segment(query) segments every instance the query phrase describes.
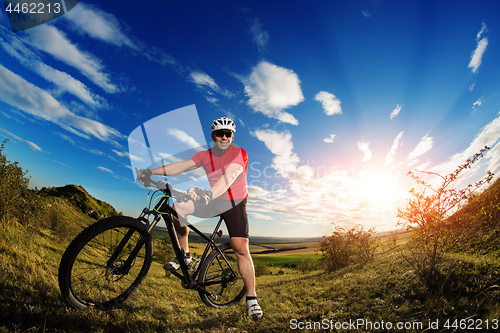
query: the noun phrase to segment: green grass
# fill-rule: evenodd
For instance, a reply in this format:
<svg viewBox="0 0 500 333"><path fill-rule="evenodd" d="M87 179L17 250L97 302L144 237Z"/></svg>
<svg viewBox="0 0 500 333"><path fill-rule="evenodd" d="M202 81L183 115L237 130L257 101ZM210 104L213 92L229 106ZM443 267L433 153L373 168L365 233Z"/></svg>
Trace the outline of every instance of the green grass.
<svg viewBox="0 0 500 333"><path fill-rule="evenodd" d="M161 262L154 262L148 275L140 287L120 308L109 311L78 311L67 308L60 298L57 283L57 269L61 255L67 243L55 241L50 230L34 232L22 229L19 225L12 225L1 231L0 260L0 332L229 332L282 332L290 330L291 323L328 321L341 322L362 318L377 321L393 322L402 321L426 323L430 320L445 320L449 318L500 318L499 304L500 298L500 263L494 258L476 256L472 254L450 255L442 268L444 275L436 277L435 289L430 289L422 284L411 268L401 257L404 248L400 246L392 250L377 255L374 260L364 265L352 266L327 275L320 270L303 273L297 270L285 269L283 274L266 275L257 277L257 288L265 316L262 321L255 323L247 319L244 303L222 310L207 307L201 303L197 292L181 288L179 280L172 276L165 276ZM266 259L274 265L289 263L306 258L312 255L291 255L289 256L256 258L256 263Z"/></svg>
<svg viewBox="0 0 500 333"><path fill-rule="evenodd" d="M290 267L295 264L296 264L302 260L307 260L320 261L320 254L295 254L293 255L269 256L259 256L253 259L254 263L258 263L267 265L271 265L277 267Z"/></svg>
<svg viewBox="0 0 500 333"><path fill-rule="evenodd" d="M197 292L182 288L179 280L172 275L166 276L162 266L164 262L157 253L149 273L137 291L117 309L106 311L91 310L81 311L70 309L62 302L57 281L58 266L63 252L71 240L80 230L94 221L65 199L59 197L48 200L50 208L56 211L56 215L46 215L52 220L35 228L11 220L0 227L0 332L267 332L289 332L294 323L341 323L361 319L377 322L402 322L427 324L438 320L443 325L447 319L478 319L491 321L500 319L500 265L498 248L488 253L471 251L447 254L437 273L424 283L402 256L407 251L403 243L397 242L387 250L376 254L373 260L365 264L353 265L329 274L320 269L303 271L289 268L294 264L309 261L319 263L317 254L306 254L261 255L254 258L256 266L273 266L270 272L257 276L257 290L265 315L257 324L247 318L244 302L225 309L209 308L202 303ZM406 330L408 332L424 331L425 327ZM370 331L362 328L350 331ZM492 245L499 241L492 238Z"/></svg>

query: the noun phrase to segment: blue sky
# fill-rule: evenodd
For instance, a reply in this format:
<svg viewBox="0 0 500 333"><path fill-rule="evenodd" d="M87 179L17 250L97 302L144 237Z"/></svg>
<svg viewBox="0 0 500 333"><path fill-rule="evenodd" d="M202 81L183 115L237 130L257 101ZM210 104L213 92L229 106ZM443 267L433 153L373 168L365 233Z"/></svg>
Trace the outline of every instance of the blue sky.
<svg viewBox="0 0 500 333"><path fill-rule="evenodd" d="M146 191L135 186L128 151L128 136L137 126L165 113L194 104L207 144L210 140L210 123L219 116L233 117L237 125L235 142L249 153L248 183L250 230L255 236L320 236L331 232L333 224L346 227L361 224L381 231L395 229L397 208L402 207L414 182L406 175L409 170L422 169L447 174L486 144L492 148L480 164L465 175L463 185L475 181L488 169L500 173L500 62L500 3L496 1L370 1L161 1L143 1L124 5L124 1L80 1L72 11L48 23L13 34L3 7L0 13L0 138L10 138L4 153L29 171L32 187L81 184L94 196L109 203L126 214L135 216L146 204Z"/></svg>

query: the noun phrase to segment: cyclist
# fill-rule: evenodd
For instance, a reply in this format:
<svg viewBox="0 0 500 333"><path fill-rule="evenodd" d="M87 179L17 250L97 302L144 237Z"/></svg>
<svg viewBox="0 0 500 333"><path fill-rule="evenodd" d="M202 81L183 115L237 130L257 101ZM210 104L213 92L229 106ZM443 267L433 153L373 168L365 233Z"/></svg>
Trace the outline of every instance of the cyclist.
<svg viewBox="0 0 500 333"><path fill-rule="evenodd" d="M248 310L248 315L256 321L264 315L258 303L255 288L255 272L249 248L249 234L246 207L248 194L246 190L246 181L248 162L248 156L245 150L232 144L236 128L233 120L226 117L221 117L214 120L211 128L214 144L212 148L197 153L190 159L165 165L151 170L139 170L138 175L139 181L146 174L153 175L174 176L203 166L208 177L211 187L208 191L193 187L187 191L191 200L176 201L173 206L180 219L174 218L174 223L179 242L186 254L184 259L187 265L192 259L189 251L187 219L188 215L206 218L220 215L224 218L229 234L232 248L237 257L238 267L246 288L246 303ZM176 271L180 266L176 258L163 267L168 271Z"/></svg>

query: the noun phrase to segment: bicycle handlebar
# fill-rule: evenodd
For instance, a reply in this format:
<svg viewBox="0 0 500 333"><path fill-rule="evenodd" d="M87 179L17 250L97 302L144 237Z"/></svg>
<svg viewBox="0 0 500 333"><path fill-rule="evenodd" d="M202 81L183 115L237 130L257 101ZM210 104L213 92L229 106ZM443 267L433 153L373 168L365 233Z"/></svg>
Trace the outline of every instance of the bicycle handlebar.
<svg viewBox="0 0 500 333"><path fill-rule="evenodd" d="M143 182L145 187L150 187L152 183L156 188L157 188L161 190L168 190L169 193L173 196L178 197L182 197L187 196L187 192L179 190L174 189L169 183L166 183L162 181L154 181L149 174L144 174L144 178L139 178L139 180ZM136 168L136 175L140 169Z"/></svg>

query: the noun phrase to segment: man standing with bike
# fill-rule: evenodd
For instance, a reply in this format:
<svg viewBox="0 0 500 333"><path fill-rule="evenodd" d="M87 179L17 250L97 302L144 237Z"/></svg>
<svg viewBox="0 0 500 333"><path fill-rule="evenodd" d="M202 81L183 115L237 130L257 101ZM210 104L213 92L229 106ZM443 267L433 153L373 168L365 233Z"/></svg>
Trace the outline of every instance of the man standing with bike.
<svg viewBox="0 0 500 333"><path fill-rule="evenodd" d="M208 177L211 187L208 191L197 188L190 188L187 193L191 199L180 201L176 201L173 206L177 213L179 218L175 218L174 222L179 243L186 253L184 260L188 265L192 259L189 251L187 219L189 215L206 218L222 215L230 236L231 246L237 257L239 270L245 285L248 314L252 319L257 320L261 318L263 313L257 301L255 286L255 272L249 248L249 236L246 206L248 194L246 190L246 181L248 162L248 155L244 149L232 145L236 128L233 121L225 116L214 120L212 126L212 138L215 147L197 153L191 158L184 161L171 163L155 169L138 171L139 181L146 175L174 176L203 166ZM176 271L180 266L176 258L163 267L168 271Z"/></svg>

